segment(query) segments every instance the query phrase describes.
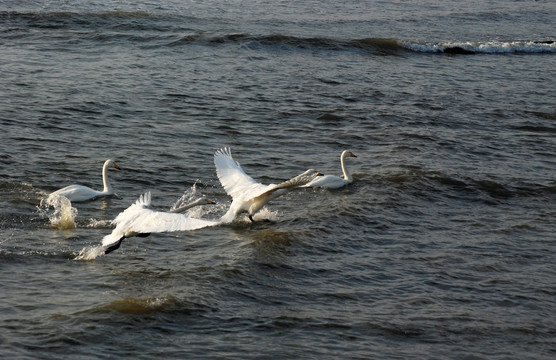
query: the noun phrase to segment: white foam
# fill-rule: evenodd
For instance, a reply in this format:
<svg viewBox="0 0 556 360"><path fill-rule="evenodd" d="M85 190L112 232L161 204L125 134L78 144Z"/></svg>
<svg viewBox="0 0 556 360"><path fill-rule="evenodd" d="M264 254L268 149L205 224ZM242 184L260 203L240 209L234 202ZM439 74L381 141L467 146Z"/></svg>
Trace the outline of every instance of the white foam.
<svg viewBox="0 0 556 360"><path fill-rule="evenodd" d="M88 261L93 260L100 256L104 255L104 251L105 251L104 247L100 246L95 246L97 247L87 247L83 248L80 252L74 259L75 260L81 260Z"/></svg>
<svg viewBox="0 0 556 360"><path fill-rule="evenodd" d="M50 222L53 228L60 229L76 229L76 224L75 219L78 213L77 209L72 207L70 200L63 196L50 196L40 201L39 212L42 216L48 216ZM53 208L53 212L49 211Z"/></svg>
<svg viewBox="0 0 556 360"><path fill-rule="evenodd" d="M521 41L503 42L499 41L477 42L455 42L433 43L423 43L402 41L400 45L412 51L429 53L444 52L448 49L460 48L466 51L475 53L496 54L525 53L556 53L556 43L541 42L535 41Z"/></svg>

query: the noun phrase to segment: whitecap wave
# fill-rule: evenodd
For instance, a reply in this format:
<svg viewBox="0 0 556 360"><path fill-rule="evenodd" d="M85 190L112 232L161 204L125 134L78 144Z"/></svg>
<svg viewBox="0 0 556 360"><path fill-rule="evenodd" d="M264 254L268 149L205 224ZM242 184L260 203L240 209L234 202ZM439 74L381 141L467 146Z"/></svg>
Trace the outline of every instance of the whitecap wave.
<svg viewBox="0 0 556 360"><path fill-rule="evenodd" d="M400 45L414 52L433 53L449 53L472 54L478 53L489 54L501 54L524 53L534 54L535 53L556 53L556 42L552 41L514 41L506 42L498 41L476 42L454 42L432 43L426 43L402 41Z"/></svg>

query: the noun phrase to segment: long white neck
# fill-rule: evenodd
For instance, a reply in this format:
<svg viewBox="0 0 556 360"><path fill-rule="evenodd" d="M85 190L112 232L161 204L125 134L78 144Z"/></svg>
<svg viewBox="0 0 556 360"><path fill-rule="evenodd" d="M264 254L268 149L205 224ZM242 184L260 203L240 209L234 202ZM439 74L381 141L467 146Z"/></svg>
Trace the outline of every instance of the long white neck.
<svg viewBox="0 0 556 360"><path fill-rule="evenodd" d="M189 209L202 204L207 204L207 202L205 198L200 198L190 203L176 209L171 210L170 212L175 213L182 213Z"/></svg>
<svg viewBox="0 0 556 360"><path fill-rule="evenodd" d="M351 174L350 174L345 165L345 159L348 155L350 153L346 150L342 152L341 157L341 166L343 173L343 177L346 181L351 182L353 181Z"/></svg>
<svg viewBox="0 0 556 360"><path fill-rule="evenodd" d="M104 164L102 172L103 182L104 189L103 192L108 194L112 193L112 188L108 181L107 173L109 165L110 165L110 160L107 160Z"/></svg>

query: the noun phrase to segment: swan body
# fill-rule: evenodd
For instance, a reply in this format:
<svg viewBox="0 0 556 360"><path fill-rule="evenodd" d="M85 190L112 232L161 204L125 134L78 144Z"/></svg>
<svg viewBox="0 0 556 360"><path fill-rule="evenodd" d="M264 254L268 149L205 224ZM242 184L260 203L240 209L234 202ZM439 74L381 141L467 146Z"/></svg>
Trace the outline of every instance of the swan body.
<svg viewBox="0 0 556 360"><path fill-rule="evenodd" d="M353 179L351 175L347 169L345 165L345 161L346 157L358 157L348 150L344 150L342 153L340 158L343 175L342 177L331 175L324 175L316 178L312 181L305 185L302 186L307 187L318 187L330 189L337 189L352 183Z"/></svg>
<svg viewBox="0 0 556 360"><path fill-rule="evenodd" d="M195 206L206 204L214 204L209 199L202 198L195 201L171 212L160 211L151 208L151 193L147 192L139 197L137 201L122 212L112 221L112 225L116 226L110 234L105 236L102 240L102 246L105 250L106 254L119 248L123 239L135 236L147 236L151 233L171 232L180 231L188 231L210 226L218 225L220 222L193 218L180 213Z"/></svg>
<svg viewBox="0 0 556 360"><path fill-rule="evenodd" d="M232 197L232 203L227 213L219 220L223 223L231 223L239 213L246 212L249 214L249 219L253 221L252 216L271 200L285 193L294 188L308 183L319 175L312 168L291 179L276 185L275 184L265 185L259 183L245 173L239 164L233 159L229 148L225 148L217 151L214 156L214 161L216 169L217 175L226 193Z"/></svg>
<svg viewBox="0 0 556 360"><path fill-rule="evenodd" d="M109 166L113 165L117 169L121 168L111 159L109 159L104 162L102 173L104 187L103 191L97 191L86 186L80 185L71 185L58 190L50 194L48 198L51 199L58 196L64 196L72 202L81 202L91 200L100 197L112 195L115 194L108 180L107 173Z"/></svg>

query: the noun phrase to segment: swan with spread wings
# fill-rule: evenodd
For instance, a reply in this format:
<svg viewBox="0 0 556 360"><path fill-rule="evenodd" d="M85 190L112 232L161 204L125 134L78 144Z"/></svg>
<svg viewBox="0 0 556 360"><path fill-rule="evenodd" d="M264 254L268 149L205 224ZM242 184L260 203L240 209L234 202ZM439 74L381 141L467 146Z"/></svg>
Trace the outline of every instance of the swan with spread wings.
<svg viewBox="0 0 556 360"><path fill-rule="evenodd" d="M297 187L304 185L308 183L321 174L312 169L307 170L301 174L291 179L278 184L264 185L256 181L245 173L238 162L233 159L230 148L224 148L217 151L214 155L214 162L216 169L217 175L226 193L232 197L232 203L227 213L219 220L223 223L229 223L233 221L237 215L243 212L247 212L250 220L253 221L253 215L271 200Z"/></svg>

